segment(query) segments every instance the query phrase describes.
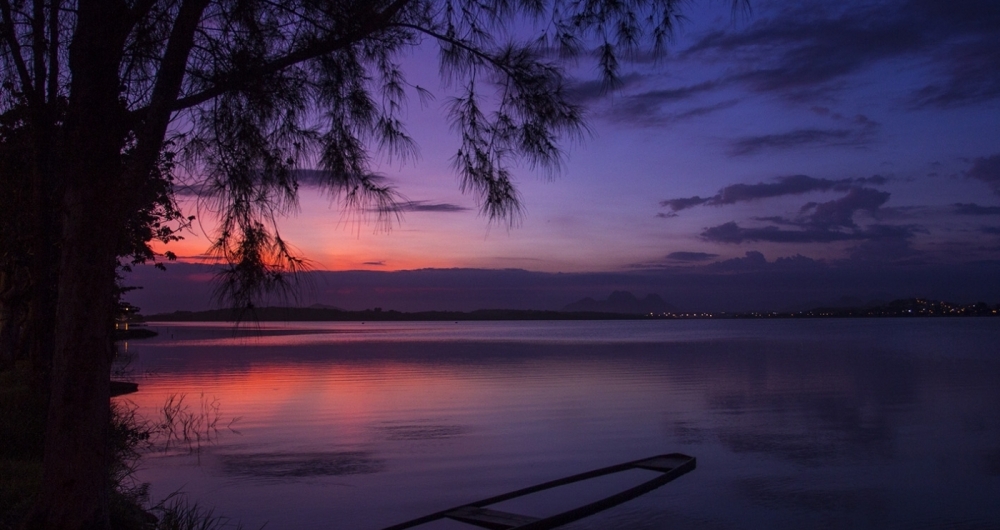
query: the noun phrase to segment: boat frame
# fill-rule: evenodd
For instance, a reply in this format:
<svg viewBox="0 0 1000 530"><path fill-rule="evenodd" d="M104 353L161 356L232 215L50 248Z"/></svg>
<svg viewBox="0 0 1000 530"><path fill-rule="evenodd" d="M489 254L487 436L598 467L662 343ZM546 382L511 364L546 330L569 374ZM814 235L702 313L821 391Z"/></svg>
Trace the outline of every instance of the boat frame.
<svg viewBox="0 0 1000 530"><path fill-rule="evenodd" d="M403 530L441 519L449 519L491 530L548 530L595 514L623 503L656 489L695 469L697 461L694 457L679 453L669 453L606 467L543 483L452 508L388 527L382 530ZM489 509L486 506L549 489L602 476L634 469L641 469L659 472L660 475L638 485L602 499L548 517L540 518Z"/></svg>

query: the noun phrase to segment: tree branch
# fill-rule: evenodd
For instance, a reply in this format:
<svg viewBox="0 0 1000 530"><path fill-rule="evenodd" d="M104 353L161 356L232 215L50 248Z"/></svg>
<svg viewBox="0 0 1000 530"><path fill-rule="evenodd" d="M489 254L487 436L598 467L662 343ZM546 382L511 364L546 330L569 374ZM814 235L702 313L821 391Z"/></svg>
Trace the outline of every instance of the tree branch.
<svg viewBox="0 0 1000 530"><path fill-rule="evenodd" d="M171 114L171 103L176 100L183 81L187 63L194 41L194 37L203 13L211 0L185 0L181 6L167 42L167 46L157 70L157 77L150 98L150 102L141 114L132 114L142 120L137 136L138 141L134 159L131 163L131 170L127 176L137 180L143 178L154 165L162 146L164 136Z"/></svg>
<svg viewBox="0 0 1000 530"><path fill-rule="evenodd" d="M140 20L144 18L155 5L158 0L140 0L135 3L130 11L129 23L130 27L132 26Z"/></svg>
<svg viewBox="0 0 1000 530"><path fill-rule="evenodd" d="M50 104L54 104L58 95L59 81L58 77L59 75L59 12L61 5L60 0L51 0L49 20L49 62L48 85L48 100Z"/></svg>
<svg viewBox="0 0 1000 530"><path fill-rule="evenodd" d="M171 107L172 112L196 106L228 92L239 89L247 84L248 80L275 73L305 61L328 54L360 40L378 30L389 26L388 22L413 0L395 0L392 4L382 11L371 16L345 35L338 37L331 36L326 39L320 40L255 68L240 72L230 72L224 75L212 86L202 91L176 100ZM143 108L135 112L143 112Z"/></svg>
<svg viewBox="0 0 1000 530"><path fill-rule="evenodd" d="M20 44L17 40L11 7L9 0L0 0L0 12L4 19L3 30L4 37L7 42L14 64L20 78L23 93L29 98L33 98L32 83L31 77L23 58Z"/></svg>
<svg viewBox="0 0 1000 530"><path fill-rule="evenodd" d="M33 15L31 20L32 34L32 52L34 75L34 91L38 101L44 101L46 69L45 60L46 53L45 48L45 18L44 0L32 0Z"/></svg>
<svg viewBox="0 0 1000 530"><path fill-rule="evenodd" d="M492 56L483 52L461 40L441 34L427 28L407 23L397 23L392 26L410 29L423 33L433 38L461 48L474 55L488 62L505 73L509 76L513 75L508 66L497 60Z"/></svg>

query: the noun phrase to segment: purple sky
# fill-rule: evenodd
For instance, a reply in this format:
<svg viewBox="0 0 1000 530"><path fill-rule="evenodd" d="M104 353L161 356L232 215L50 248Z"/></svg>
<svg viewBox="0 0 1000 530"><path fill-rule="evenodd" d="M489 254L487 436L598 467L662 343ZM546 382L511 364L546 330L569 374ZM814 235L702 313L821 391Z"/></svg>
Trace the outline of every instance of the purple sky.
<svg viewBox="0 0 1000 530"><path fill-rule="evenodd" d="M478 269L381 274L319 273L302 300L357 309L374 306L403 309L506 307L558 308L582 296L606 297L615 288L658 293L675 305L695 309L723 309L760 304L773 308L850 296L865 299L916 296L1000 302L1000 13L1000 3L993 0L832 1L793 2L754 0L751 16L733 15L725 2L688 3L686 20L664 58L627 65L622 89L610 95L599 93L595 66L585 59L571 66L575 97L587 105L592 136L567 146L567 163L554 180L524 167L517 174L527 213L518 227L492 226L479 214L474 198L462 195L449 160L459 144L443 116L449 93L438 78L433 49L418 50L406 61L411 82L433 90L437 98L423 105L412 97L407 126L420 147L420 159L404 164L386 161L378 170L390 177L407 201L402 222L386 233L343 212L327 198L304 186L299 214L287 220L282 232L319 271L411 271L419 269ZM195 264L174 266L166 273L142 269L132 279L148 287L131 298L147 312L207 307L205 271ZM198 226L174 251L192 257L208 245ZM492 281L507 298L483 294Z"/></svg>

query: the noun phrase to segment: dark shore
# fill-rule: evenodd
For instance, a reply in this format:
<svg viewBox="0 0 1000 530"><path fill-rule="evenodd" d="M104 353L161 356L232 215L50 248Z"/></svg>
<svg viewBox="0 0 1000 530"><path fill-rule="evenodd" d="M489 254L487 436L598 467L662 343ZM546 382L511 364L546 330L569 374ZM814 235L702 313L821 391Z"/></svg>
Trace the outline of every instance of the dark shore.
<svg viewBox="0 0 1000 530"><path fill-rule="evenodd" d="M145 316L146 321L165 322L207 322L270 321L287 322L348 321L353 322L404 321L524 321L690 319L751 319L774 318L869 318L990 317L1000 316L1000 304L991 305L981 302L963 305L939 301L915 298L898 300L884 304L850 307L824 307L798 311L702 312L623 313L528 310L479 310L466 312L448 311L403 312L378 308L359 311L351 311L329 308L264 307L247 310L222 309L203 311L180 311Z"/></svg>

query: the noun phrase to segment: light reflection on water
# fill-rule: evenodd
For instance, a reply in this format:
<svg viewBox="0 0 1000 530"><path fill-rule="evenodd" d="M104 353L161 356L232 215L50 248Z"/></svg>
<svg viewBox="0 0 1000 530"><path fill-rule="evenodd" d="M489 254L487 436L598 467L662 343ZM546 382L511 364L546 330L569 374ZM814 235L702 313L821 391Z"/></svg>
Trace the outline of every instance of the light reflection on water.
<svg viewBox="0 0 1000 530"><path fill-rule="evenodd" d="M866 527L871 528L1000 528L1000 372L1000 327L995 319L832 320L425 323L316 323L268 324L256 332L235 334L229 325L151 325L161 336L129 345L138 356L140 392L129 397L150 418L170 394L185 393L189 403L217 400L221 410L220 435L195 454L174 450L146 455L139 479L151 482L154 499L181 489L217 512L243 521L247 527L375 529L455 505L586 470L666 452L684 452L698 457L698 469L655 492L566 528L593 529ZM528 514L593 493L578 491L540 502L528 500L519 508ZM427 528L473 528L455 524ZM234 433L224 428L235 417Z"/></svg>

